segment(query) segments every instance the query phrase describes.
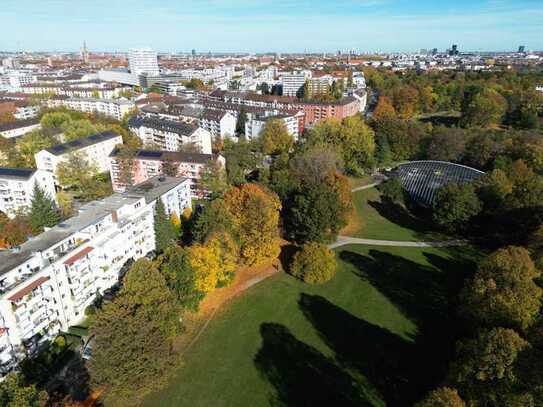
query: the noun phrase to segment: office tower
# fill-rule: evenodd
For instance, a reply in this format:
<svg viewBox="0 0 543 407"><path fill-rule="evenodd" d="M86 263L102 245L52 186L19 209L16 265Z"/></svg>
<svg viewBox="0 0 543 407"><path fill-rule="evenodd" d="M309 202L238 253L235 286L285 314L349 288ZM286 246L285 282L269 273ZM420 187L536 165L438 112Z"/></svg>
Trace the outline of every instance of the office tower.
<svg viewBox="0 0 543 407"><path fill-rule="evenodd" d="M523 45L521 45L520 47L519 45L518 52L519 53L525 53L525 48L527 48Z"/></svg>
<svg viewBox="0 0 543 407"><path fill-rule="evenodd" d="M139 75L145 74L154 77L159 76L159 69L157 57L157 53L149 48L144 48L140 49L129 49L129 68L132 74Z"/></svg>

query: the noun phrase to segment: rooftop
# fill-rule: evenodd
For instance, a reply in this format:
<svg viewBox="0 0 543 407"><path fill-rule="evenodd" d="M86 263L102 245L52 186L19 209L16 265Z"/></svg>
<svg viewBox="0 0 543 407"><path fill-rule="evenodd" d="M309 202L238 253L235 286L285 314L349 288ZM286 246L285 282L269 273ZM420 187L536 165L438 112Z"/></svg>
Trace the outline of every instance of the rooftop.
<svg viewBox="0 0 543 407"><path fill-rule="evenodd" d="M129 127L145 127L179 134L189 136L193 134L197 130L197 126L190 124L178 122L170 120L152 118L142 117L133 117L129 119Z"/></svg>
<svg viewBox="0 0 543 407"><path fill-rule="evenodd" d="M111 131L105 131L107 132L98 133L82 138L65 143L57 145L45 150L50 153L58 156L90 146L98 143L118 137L121 135Z"/></svg>
<svg viewBox="0 0 543 407"><path fill-rule="evenodd" d="M32 177L36 170L34 169L11 168L4 167L0 167L0 179L27 180Z"/></svg>
<svg viewBox="0 0 543 407"><path fill-rule="evenodd" d="M211 154L190 153L184 152L176 152L156 150L147 150L143 149L137 151L135 155L135 159L154 161L163 161L168 160L183 163L195 163L204 164L213 159L215 157ZM119 149L115 149L110 155L111 157L115 157L119 154Z"/></svg>
<svg viewBox="0 0 543 407"><path fill-rule="evenodd" d="M32 118L32 119L13 121L15 122L8 123L1 125L0 126L0 132L2 132L16 129L28 127L37 125L41 122L36 118Z"/></svg>

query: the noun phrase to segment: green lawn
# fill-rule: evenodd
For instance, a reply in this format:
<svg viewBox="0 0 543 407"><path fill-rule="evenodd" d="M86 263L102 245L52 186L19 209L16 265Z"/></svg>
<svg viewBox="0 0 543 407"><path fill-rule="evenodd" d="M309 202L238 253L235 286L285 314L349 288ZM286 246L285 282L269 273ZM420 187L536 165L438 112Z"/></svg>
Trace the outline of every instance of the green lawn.
<svg viewBox="0 0 543 407"><path fill-rule="evenodd" d="M357 177L348 177L348 180L350 185L352 189L359 187L371 184L373 182L372 180L372 176L370 175L365 175L367 176Z"/></svg>
<svg viewBox="0 0 543 407"><path fill-rule="evenodd" d="M460 275L471 268L454 249L418 249L347 246L337 250L340 268L333 280L321 286L306 285L285 274L272 277L231 302L210 324L205 332L185 356L183 366L174 375L168 387L148 398L146 406L289 406L409 405L442 379L444 366L454 340L448 299L457 293Z"/></svg>
<svg viewBox="0 0 543 407"><path fill-rule="evenodd" d="M381 200L379 191L375 188L360 191L353 193L353 200L356 210L357 219L352 222L347 229L340 233L354 237L372 239L385 240L406 241L429 240L443 238L442 234L438 233L423 221L413 216L402 207L398 205L392 206L384 204Z"/></svg>

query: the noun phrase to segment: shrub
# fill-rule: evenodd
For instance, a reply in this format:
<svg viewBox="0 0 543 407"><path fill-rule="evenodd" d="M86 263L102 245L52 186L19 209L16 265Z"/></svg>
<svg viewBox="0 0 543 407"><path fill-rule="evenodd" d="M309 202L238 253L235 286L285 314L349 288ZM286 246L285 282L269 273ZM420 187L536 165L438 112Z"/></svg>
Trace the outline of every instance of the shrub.
<svg viewBox="0 0 543 407"><path fill-rule="evenodd" d="M335 255L326 245L318 243L308 243L303 246L299 252L295 254L290 269L290 274L309 284L318 284L326 282L333 278L336 272L336 260Z"/></svg>

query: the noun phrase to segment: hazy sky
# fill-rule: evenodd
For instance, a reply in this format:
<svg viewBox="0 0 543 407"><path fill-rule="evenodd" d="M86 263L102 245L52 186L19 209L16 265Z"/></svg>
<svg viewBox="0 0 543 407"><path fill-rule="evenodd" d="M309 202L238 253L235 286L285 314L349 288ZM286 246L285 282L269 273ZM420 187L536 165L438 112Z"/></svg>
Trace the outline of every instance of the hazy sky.
<svg viewBox="0 0 543 407"><path fill-rule="evenodd" d="M136 46L149 46L159 51L190 51L193 47L199 52L216 51L281 52L298 51L331 52L353 48L359 51L413 51L422 48L447 48L456 42L461 50L512 50L522 44L533 50L543 50L543 0L250 0L0 0L0 50L70 51L79 49L85 39L90 50L123 51Z"/></svg>

